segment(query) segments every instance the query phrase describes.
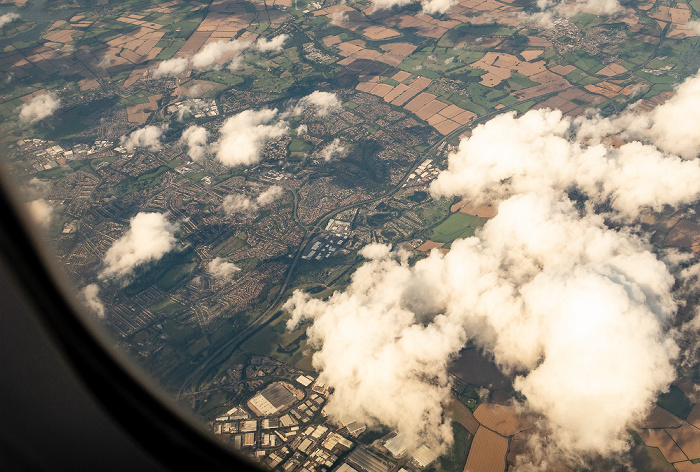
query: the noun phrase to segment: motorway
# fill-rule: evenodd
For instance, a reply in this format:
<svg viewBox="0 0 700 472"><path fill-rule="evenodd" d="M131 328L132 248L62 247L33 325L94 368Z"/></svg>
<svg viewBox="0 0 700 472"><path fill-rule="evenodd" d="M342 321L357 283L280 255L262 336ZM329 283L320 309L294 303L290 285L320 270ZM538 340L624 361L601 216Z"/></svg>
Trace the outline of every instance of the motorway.
<svg viewBox="0 0 700 472"><path fill-rule="evenodd" d="M195 393L208 374L226 360L222 355L230 356L239 346L266 326L277 317L280 303L288 288L295 269L301 257L302 252L313 236L317 234L329 219L342 212L360 207L387 199L399 191L407 180L409 175L426 159L433 158L440 145L451 140L472 128L516 107L518 103L490 113L458 128L435 143L415 160L402 179L392 188L382 195L344 206L328 212L317 219L310 228L306 227L298 220L297 213L299 197L295 189L289 187L285 188L292 192L294 199L293 218L304 231L304 236L296 251L291 265L288 270L284 281L277 295L264 312L202 362L185 380L179 389L176 396L179 403L185 390L193 384ZM627 75L646 66L658 53L659 47L667 32L668 27L662 31L659 43L649 59L635 69L619 76ZM578 87L572 85L568 88L549 93L537 98L541 101L569 89ZM607 77L600 81L611 79Z"/></svg>
<svg viewBox="0 0 700 472"><path fill-rule="evenodd" d="M195 393L208 374L226 360L220 356L225 353L232 353L243 343L275 319L290 282L303 251L313 236L317 234L329 219L342 212L371 204L389 198L399 191L410 175L425 159L433 157L441 144L462 133L475 123L465 125L439 140L417 158L401 180L384 194L337 208L319 217L311 227L306 227L300 223L297 217L297 211L299 200L298 193L294 189L286 188L293 193L294 201L293 218L304 231L304 236L296 251L284 281L277 295L264 312L202 362L184 381L177 393L177 400L180 401L186 389L193 384ZM492 116L487 115L481 120L488 119Z"/></svg>

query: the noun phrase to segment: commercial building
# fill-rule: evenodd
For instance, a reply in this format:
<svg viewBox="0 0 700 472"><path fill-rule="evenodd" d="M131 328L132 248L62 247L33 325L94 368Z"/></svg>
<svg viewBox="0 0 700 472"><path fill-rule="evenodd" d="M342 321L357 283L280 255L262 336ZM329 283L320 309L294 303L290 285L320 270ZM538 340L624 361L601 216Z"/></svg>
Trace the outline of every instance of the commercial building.
<svg viewBox="0 0 700 472"><path fill-rule="evenodd" d="M363 448L358 448L351 452L346 461L356 469L363 472L388 472L392 468L389 464L372 453Z"/></svg>
<svg viewBox="0 0 700 472"><path fill-rule="evenodd" d="M248 407L258 416L270 416L287 409L293 405L297 400L296 396L283 382L275 382L253 397L248 403Z"/></svg>

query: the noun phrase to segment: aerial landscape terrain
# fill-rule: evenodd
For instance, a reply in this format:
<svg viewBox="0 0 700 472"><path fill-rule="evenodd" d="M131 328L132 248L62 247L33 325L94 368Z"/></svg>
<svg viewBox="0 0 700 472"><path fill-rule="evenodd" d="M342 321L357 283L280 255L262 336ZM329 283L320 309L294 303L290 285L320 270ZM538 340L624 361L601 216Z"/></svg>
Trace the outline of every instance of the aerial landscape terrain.
<svg viewBox="0 0 700 472"><path fill-rule="evenodd" d="M263 468L288 472L445 472L630 470L700 472L699 254L700 250L700 0L580 0L565 3L523 0L0 0L0 149L29 215L35 220L86 309L120 350L217 437Z"/></svg>

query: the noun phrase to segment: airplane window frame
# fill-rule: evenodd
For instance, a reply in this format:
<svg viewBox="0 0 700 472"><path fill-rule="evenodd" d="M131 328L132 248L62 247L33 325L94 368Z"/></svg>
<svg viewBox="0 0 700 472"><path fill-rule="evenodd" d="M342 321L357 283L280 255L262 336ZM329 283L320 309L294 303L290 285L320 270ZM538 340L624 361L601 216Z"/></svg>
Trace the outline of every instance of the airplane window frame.
<svg viewBox="0 0 700 472"><path fill-rule="evenodd" d="M152 456L169 470L191 470L191 463L211 472L260 468L216 439L197 418L178 405L148 378L136 364L110 344L107 334L76 299L75 289L60 269L50 248L44 243L40 230L22 210L23 204L16 196L20 194L17 184L11 180L10 173L3 163L0 169L0 214L4 215L0 230L0 259L27 301L37 322L62 355L61 361L75 373L98 404L107 412L108 416Z"/></svg>

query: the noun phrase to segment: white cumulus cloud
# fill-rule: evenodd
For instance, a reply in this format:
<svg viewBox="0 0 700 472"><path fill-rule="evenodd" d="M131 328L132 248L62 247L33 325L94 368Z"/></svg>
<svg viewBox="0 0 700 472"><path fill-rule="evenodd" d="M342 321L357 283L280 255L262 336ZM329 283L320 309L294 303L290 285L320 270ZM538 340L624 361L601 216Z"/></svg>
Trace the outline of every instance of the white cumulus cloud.
<svg viewBox="0 0 700 472"><path fill-rule="evenodd" d="M177 75L186 71L189 67L190 61L186 58L173 58L168 60L162 61L154 71L153 74L156 78L167 76L172 76Z"/></svg>
<svg viewBox="0 0 700 472"><path fill-rule="evenodd" d="M646 138L664 151L677 154L688 159L697 157L700 152L700 135L697 131L697 125L700 121L700 75L696 74L688 78L676 88L675 95L663 104L640 116L634 113L626 114L620 119L618 127L626 130L631 136L636 137Z"/></svg>
<svg viewBox="0 0 700 472"><path fill-rule="evenodd" d="M162 144L160 140L163 132L164 127L153 125L149 125L134 131L129 136L122 136L119 143L130 152L132 152L137 148L146 148L152 151L156 151L162 149Z"/></svg>
<svg viewBox="0 0 700 472"><path fill-rule="evenodd" d="M700 21L696 20L690 20L692 21L688 21L687 26L688 28L697 34L700 35Z"/></svg>
<svg viewBox="0 0 700 472"><path fill-rule="evenodd" d="M243 195L237 194L225 196L222 203L222 210L229 216L233 214L247 212L251 213L257 210L257 204L253 201Z"/></svg>
<svg viewBox="0 0 700 472"><path fill-rule="evenodd" d="M583 140L570 138L575 126L588 130L591 123L564 118L559 110L532 110L518 119L513 113L503 114L474 130L472 137L460 144L459 151L449 156L449 169L438 176L430 189L437 195L462 195L475 200L492 202L502 200L518 193L535 192L543 188L551 188L563 195L572 185L584 191L591 203L601 204L607 202L622 216L635 217L643 206L659 210L665 204L678 205L695 201L700 194L700 160L687 161L672 155L666 155L653 146L634 141L612 150L603 144L590 145Z"/></svg>
<svg viewBox="0 0 700 472"><path fill-rule="evenodd" d="M45 228L49 227L53 217L53 206L43 198L38 198L27 203L29 213L33 221L39 225Z"/></svg>
<svg viewBox="0 0 700 472"><path fill-rule="evenodd" d="M235 273L242 270L234 264L225 260L225 259L218 257L209 262L207 269L212 276L222 281L227 282L231 281Z"/></svg>
<svg viewBox="0 0 700 472"><path fill-rule="evenodd" d="M170 223L165 214L140 212L130 220L130 227L124 235L113 243L106 253L103 259L104 269L100 274L100 278L121 278L131 275L136 267L145 263L161 259L166 253L174 249L176 245L175 233L179 227L178 223Z"/></svg>
<svg viewBox="0 0 700 472"><path fill-rule="evenodd" d="M261 52L277 52L281 51L288 37L286 34L282 34L268 40L264 38L259 38L255 43L255 49Z"/></svg>
<svg viewBox="0 0 700 472"><path fill-rule="evenodd" d="M33 97L31 101L22 105L19 113L20 120L33 123L53 115L60 105L60 100L52 93L46 93Z"/></svg>
<svg viewBox="0 0 700 472"><path fill-rule="evenodd" d="M188 146L188 155L193 161L197 161L204 157L207 151L206 145L207 147L208 131L203 126L193 125L184 130L179 142Z"/></svg>
<svg viewBox="0 0 700 472"><path fill-rule="evenodd" d="M1 15L0 16L0 28L1 28L10 23L19 19L20 19L20 15L16 13L10 12L12 13L8 13Z"/></svg>
<svg viewBox="0 0 700 472"><path fill-rule="evenodd" d="M376 10L390 9L394 7L399 7L407 5L413 2L413 0L372 0L373 5Z"/></svg>
<svg viewBox="0 0 700 472"><path fill-rule="evenodd" d="M429 14L443 14L447 12L451 6L452 6L457 2L454 0L420 0L422 3L422 12ZM375 10L388 10L397 7L401 7L413 3L417 0L371 0Z"/></svg>
<svg viewBox="0 0 700 472"><path fill-rule="evenodd" d="M227 195L222 202L222 209L228 216L236 213L253 213L258 210L261 206L265 206L270 204L277 200L283 195L284 191L281 186L272 186L260 193L254 201L242 195L238 194Z"/></svg>
<svg viewBox="0 0 700 472"><path fill-rule="evenodd" d="M82 299L88 309L102 319L105 315L105 308L103 303L99 296L99 286L96 284L90 284L85 286L81 292Z"/></svg>
<svg viewBox="0 0 700 472"><path fill-rule="evenodd" d="M265 108L258 111L252 110L246 110L227 119L221 127L219 140L213 145L215 150L217 159L226 166L251 165L260 161L263 147L268 140L284 135L288 129L286 122L277 119L277 109L269 109Z"/></svg>
<svg viewBox="0 0 700 472"><path fill-rule="evenodd" d="M228 63L228 68L232 70L238 69L242 63L245 51L257 51L263 53L280 52L289 36L282 34L270 39L260 38L256 42L235 39L231 40L221 40L213 42L207 44L190 59L186 58L176 58L161 62L154 72L155 77L180 74L191 68L199 70L215 69Z"/></svg>
<svg viewBox="0 0 700 472"><path fill-rule="evenodd" d="M423 2L422 6L422 10L426 13L431 14L443 14L447 12L450 8L452 6L456 3L455 0L428 0Z"/></svg>
<svg viewBox="0 0 700 472"><path fill-rule="evenodd" d="M348 289L321 301L297 290L285 306L291 316L288 329L310 320L307 330L320 380L334 389L326 408L336 418L350 417L395 428L410 438L440 448L450 443L449 419L442 410L450 396L447 366L469 340L490 356L504 373L515 375L514 388L525 396L525 409L542 417L541 428L551 448L573 454L620 454L628 445L627 428L634 427L676 376L675 363L687 356L678 344L680 330L674 327L676 311L693 293L688 282L676 283L699 271L693 264L683 275L668 257L660 258L646 239L634 231L641 209L690 204L700 198L700 161L693 159L695 132L682 126L675 140L689 145L677 149L654 135L653 127L667 111L661 108L645 116L566 118L559 111L537 110L516 118L514 114L501 115L474 129L470 138L464 138L430 189L435 198L456 196L497 206L497 213L473 237L454 241L447 255L436 250L411 266L406 252L372 244L361 253L370 260L357 270ZM625 144L615 150L602 139L633 120L645 120L635 131L642 141ZM683 106L673 100L666 107ZM684 153L685 159L669 152Z"/></svg>
<svg viewBox="0 0 700 472"><path fill-rule="evenodd" d="M294 114L299 114L306 108L311 108L315 110L316 115L322 117L327 115L332 112L338 111L341 107L341 102L337 95L330 92L315 91L299 100L298 106L294 108Z"/></svg>
<svg viewBox="0 0 700 472"><path fill-rule="evenodd" d="M331 16L331 23L335 25L340 25L345 22L349 21L349 16L347 12L343 11L335 11Z"/></svg>
<svg viewBox="0 0 700 472"><path fill-rule="evenodd" d="M533 13L521 13L517 16L525 22L534 23L543 28L550 28L554 27L554 21L558 18L568 18L573 16L582 11L593 13L599 15L614 15L618 13L623 12L625 8L616 0L538 0L537 3L539 10Z"/></svg>
<svg viewBox="0 0 700 472"><path fill-rule="evenodd" d="M281 186L271 186L260 194L257 198L256 201L258 205L263 206L268 205L279 199L283 195L284 191Z"/></svg>
<svg viewBox="0 0 700 472"><path fill-rule="evenodd" d="M345 146L342 145L339 138L334 138L334 140L330 143L321 151L321 155L325 161L330 161L336 156L340 154L345 151Z"/></svg>
<svg viewBox="0 0 700 472"><path fill-rule="evenodd" d="M625 428L643 415L656 394L673 381L676 346L662 329L676 307L670 292L674 279L643 242L632 235L609 230L595 214L582 219L573 205L540 194L519 195L501 204L498 215L486 224L481 236L455 242L447 256L436 251L410 268L405 254L390 253L388 247L371 249L372 260L356 271L349 289L322 302L298 291L286 306L292 313L291 328L306 317L314 321L308 332L311 343L320 349L313 357L313 366L321 371L320 378L335 389L327 408L332 415L348 414L368 422L378 421L430 445L450 444L441 407L449 400L446 366L470 338L490 353L504 370L521 372L514 386L527 396L530 408L546 416L561 448L606 453L623 449ZM528 215L528 225L523 224L523 215Z"/></svg>
<svg viewBox="0 0 700 472"><path fill-rule="evenodd" d="M224 55L245 50L252 46L251 42L236 40L232 40L228 41L224 40L210 43L204 46L198 53L193 56L191 62L193 67L197 69L208 69L214 66Z"/></svg>

